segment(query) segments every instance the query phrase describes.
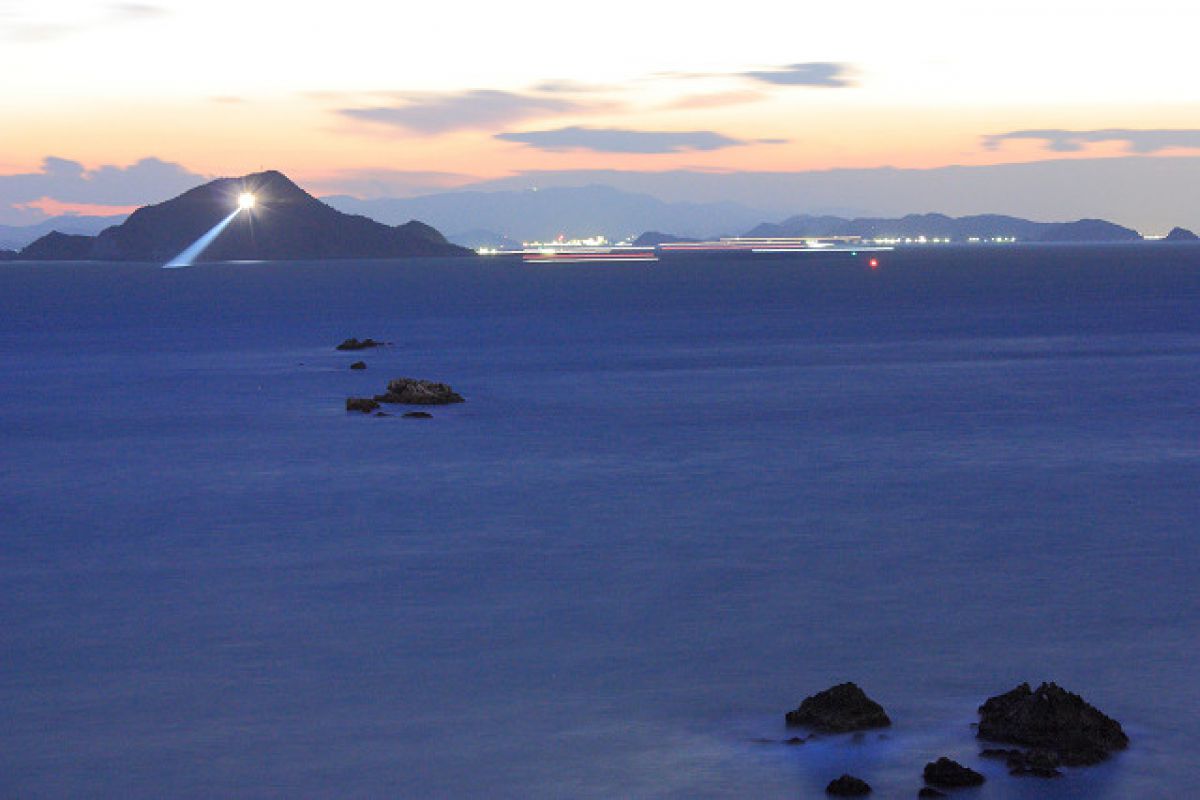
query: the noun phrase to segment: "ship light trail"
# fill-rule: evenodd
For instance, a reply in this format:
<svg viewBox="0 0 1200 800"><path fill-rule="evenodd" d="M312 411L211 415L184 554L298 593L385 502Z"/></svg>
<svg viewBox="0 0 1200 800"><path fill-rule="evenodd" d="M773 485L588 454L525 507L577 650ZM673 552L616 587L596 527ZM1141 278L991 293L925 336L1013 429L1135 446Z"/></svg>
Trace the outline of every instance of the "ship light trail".
<svg viewBox="0 0 1200 800"><path fill-rule="evenodd" d="M231 213L176 256L165 264L163 268L181 268L191 266L195 261L242 211L248 212L255 206L255 196L247 191L238 196L237 206Z"/></svg>

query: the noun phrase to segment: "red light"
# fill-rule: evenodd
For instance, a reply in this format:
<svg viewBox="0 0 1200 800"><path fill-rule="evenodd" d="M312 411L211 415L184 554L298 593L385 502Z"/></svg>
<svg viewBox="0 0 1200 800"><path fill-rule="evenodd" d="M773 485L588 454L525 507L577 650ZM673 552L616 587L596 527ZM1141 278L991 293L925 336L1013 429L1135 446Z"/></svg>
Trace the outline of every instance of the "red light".
<svg viewBox="0 0 1200 800"><path fill-rule="evenodd" d="M873 270L877 270L879 267L879 261L875 258L871 258L868 263L868 266Z"/></svg>

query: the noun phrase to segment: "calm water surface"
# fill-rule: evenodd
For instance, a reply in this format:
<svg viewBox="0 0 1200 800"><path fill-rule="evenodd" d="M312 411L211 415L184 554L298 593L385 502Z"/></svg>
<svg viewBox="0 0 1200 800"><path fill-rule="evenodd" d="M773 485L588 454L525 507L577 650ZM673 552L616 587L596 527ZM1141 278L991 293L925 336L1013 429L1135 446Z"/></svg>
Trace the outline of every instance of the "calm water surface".
<svg viewBox="0 0 1200 800"><path fill-rule="evenodd" d="M0 797L821 797L828 780L850 770L886 797L914 797L924 762L947 754L986 772L982 799L1184 797L1200 780L1193 747L1200 736L1200 544L1200 246L933 249L890 253L877 273L847 261L676 260L649 266L522 266L492 261L219 264L165 272L151 265L51 264L0 266ZM1015 778L979 757L970 726L980 701L1025 681L1058 680L1122 722L1134 745L1110 762L1051 782ZM783 713L809 694L843 680L857 680L896 721L884 738L831 737L796 749L754 740L784 737ZM345 414L344 397L374 393L398 375L446 380L469 399L423 422ZM346 336L385 338L393 347L351 355L332 349Z"/></svg>

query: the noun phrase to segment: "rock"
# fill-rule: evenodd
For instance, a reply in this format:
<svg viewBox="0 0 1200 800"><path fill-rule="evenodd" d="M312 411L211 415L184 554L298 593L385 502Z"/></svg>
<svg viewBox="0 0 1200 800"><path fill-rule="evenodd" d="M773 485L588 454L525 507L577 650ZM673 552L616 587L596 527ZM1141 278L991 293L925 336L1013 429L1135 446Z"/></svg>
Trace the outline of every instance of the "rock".
<svg viewBox="0 0 1200 800"><path fill-rule="evenodd" d="M346 411L357 411L365 413L369 413L381 407L378 402L370 398L361 398L351 397L346 399Z"/></svg>
<svg viewBox="0 0 1200 800"><path fill-rule="evenodd" d="M1079 696L1065 690L1053 683L1043 683L1035 692L1026 682L1009 692L989 699L979 708L980 720L977 736L981 739L1022 745L1056 754L1062 764L1073 766L1094 764L1107 759L1113 751L1127 748L1129 740L1119 724L1086 702Z"/></svg>
<svg viewBox="0 0 1200 800"><path fill-rule="evenodd" d="M367 338L361 341L356 338L348 338L335 347L340 351L354 351L384 346L385 343L377 341L371 338Z"/></svg>
<svg viewBox="0 0 1200 800"><path fill-rule="evenodd" d="M364 361L357 361L353 363L348 367L352 370L364 370L368 367Z"/></svg>
<svg viewBox="0 0 1200 800"><path fill-rule="evenodd" d="M939 798L948 796L946 794L936 789L929 787L924 787L918 791L918 798Z"/></svg>
<svg viewBox="0 0 1200 800"><path fill-rule="evenodd" d="M826 794L841 797L864 796L871 793L871 787L864 781L848 774L844 774L838 778L830 782L825 789Z"/></svg>
<svg viewBox="0 0 1200 800"><path fill-rule="evenodd" d="M928 763L924 769L923 776L926 782L935 786L946 788L977 786L983 784L985 780L983 775L946 757L941 757L935 762Z"/></svg>
<svg viewBox="0 0 1200 800"><path fill-rule="evenodd" d="M1194 242L1200 240L1200 238L1191 230L1177 226L1172 229L1163 240L1169 242Z"/></svg>
<svg viewBox="0 0 1200 800"><path fill-rule="evenodd" d="M402 415L402 418L417 419L431 419L433 415L427 412L419 411L414 411L412 412L407 412Z"/></svg>
<svg viewBox="0 0 1200 800"><path fill-rule="evenodd" d="M785 719L788 726L807 726L822 732L839 733L890 726L890 720L882 707L870 698L854 683L847 682L806 698L797 709L786 714Z"/></svg>
<svg viewBox="0 0 1200 800"><path fill-rule="evenodd" d="M1025 752L1018 751L1016 755L1010 755L1006 761L1010 774L1018 776L1030 776L1046 778L1060 777L1062 774L1058 769L1060 758L1054 751L1034 750Z"/></svg>
<svg viewBox="0 0 1200 800"><path fill-rule="evenodd" d="M981 751L980 756L987 758L1000 759L1004 760L1012 775L1025 775L1048 778L1061 776L1061 772L1057 768L1060 764L1060 760L1057 754L1052 751L1042 750L1025 751L1018 749L1009 749L989 748Z"/></svg>
<svg viewBox="0 0 1200 800"><path fill-rule="evenodd" d="M378 411L373 415L376 417L388 417L393 416L389 412Z"/></svg>
<svg viewBox="0 0 1200 800"><path fill-rule="evenodd" d="M374 396L378 402L423 405L438 405L464 402L464 398L445 384L430 381L407 378L399 378L388 382L386 394Z"/></svg>

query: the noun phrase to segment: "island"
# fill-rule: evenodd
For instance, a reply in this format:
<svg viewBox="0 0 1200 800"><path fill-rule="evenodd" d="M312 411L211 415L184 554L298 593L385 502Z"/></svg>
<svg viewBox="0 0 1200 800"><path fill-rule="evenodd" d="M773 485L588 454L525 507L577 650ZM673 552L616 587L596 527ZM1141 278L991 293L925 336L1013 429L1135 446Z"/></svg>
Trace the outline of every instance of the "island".
<svg viewBox="0 0 1200 800"><path fill-rule="evenodd" d="M475 255L471 250L450 243L437 230L416 220L392 227L361 216L341 213L309 194L283 174L273 170L211 181L162 203L138 208L123 223L107 228L94 237L51 232L23 248L17 256L23 260L168 261L202 237L238 209L239 197L250 195L253 206L238 211L202 255L204 261L352 259Z"/></svg>

